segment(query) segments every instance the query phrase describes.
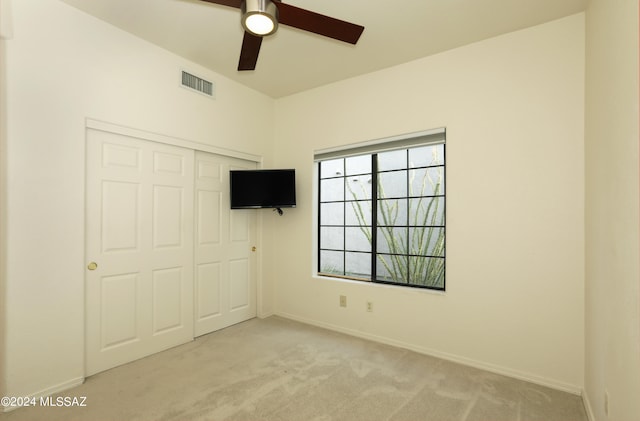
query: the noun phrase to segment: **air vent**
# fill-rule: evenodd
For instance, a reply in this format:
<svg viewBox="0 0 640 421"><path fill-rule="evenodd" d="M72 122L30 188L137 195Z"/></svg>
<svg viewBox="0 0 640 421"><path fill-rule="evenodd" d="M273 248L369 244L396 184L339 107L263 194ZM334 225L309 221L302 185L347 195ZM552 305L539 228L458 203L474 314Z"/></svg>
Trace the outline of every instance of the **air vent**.
<svg viewBox="0 0 640 421"><path fill-rule="evenodd" d="M210 97L214 97L214 85L212 82L208 81L184 71L182 71L182 86L196 91Z"/></svg>

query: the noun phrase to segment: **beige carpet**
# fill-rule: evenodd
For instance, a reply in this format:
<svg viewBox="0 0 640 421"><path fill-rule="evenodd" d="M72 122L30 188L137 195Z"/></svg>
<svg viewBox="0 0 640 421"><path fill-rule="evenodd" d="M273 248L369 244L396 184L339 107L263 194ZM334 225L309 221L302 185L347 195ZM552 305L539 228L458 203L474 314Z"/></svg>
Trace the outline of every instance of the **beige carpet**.
<svg viewBox="0 0 640 421"><path fill-rule="evenodd" d="M587 421L580 397L385 345L356 338L276 317L261 320L255 319L197 339L193 342L91 377L83 385L58 395L69 397L86 397L86 407L44 407L22 408L0 416L1 420L216 420L348 421L405 420L419 421L475 420L498 421Z"/></svg>

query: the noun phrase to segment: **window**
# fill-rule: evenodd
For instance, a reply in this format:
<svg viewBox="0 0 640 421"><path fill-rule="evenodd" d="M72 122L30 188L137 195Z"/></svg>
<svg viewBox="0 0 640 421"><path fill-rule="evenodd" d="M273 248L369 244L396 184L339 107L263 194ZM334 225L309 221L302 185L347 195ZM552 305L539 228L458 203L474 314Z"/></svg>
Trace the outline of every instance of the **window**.
<svg viewBox="0 0 640 421"><path fill-rule="evenodd" d="M318 222L318 274L345 278L443 290L445 286L445 153L444 130L433 134L412 137L350 150L316 154L319 175Z"/></svg>

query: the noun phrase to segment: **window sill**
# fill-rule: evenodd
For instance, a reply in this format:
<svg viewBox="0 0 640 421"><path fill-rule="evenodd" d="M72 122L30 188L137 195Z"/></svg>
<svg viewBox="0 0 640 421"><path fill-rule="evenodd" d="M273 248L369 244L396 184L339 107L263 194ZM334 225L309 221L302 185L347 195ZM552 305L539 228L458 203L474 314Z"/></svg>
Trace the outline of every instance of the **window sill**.
<svg viewBox="0 0 640 421"><path fill-rule="evenodd" d="M422 293L427 294L441 296L446 296L448 291L444 290L433 289L422 287L415 287L398 284L394 284L377 282L373 282L369 280L360 280L352 278L326 275L316 273L311 277L317 280L343 282L360 285L366 285L375 288L389 289L396 290L400 292Z"/></svg>

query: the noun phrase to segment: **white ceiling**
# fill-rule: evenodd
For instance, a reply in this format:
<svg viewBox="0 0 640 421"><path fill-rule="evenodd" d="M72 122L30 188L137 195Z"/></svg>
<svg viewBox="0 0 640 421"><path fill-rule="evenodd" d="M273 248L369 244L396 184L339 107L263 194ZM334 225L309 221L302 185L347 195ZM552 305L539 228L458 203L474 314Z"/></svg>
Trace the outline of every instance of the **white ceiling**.
<svg viewBox="0 0 640 421"><path fill-rule="evenodd" d="M276 98L399 64L457 47L580 12L586 8L586 0L284 0L292 5L365 26L364 32L355 46L282 25L275 34L264 39L255 71L241 72L236 71L243 37L239 9L204 2L200 0L61 0L75 7L251 88Z"/></svg>

